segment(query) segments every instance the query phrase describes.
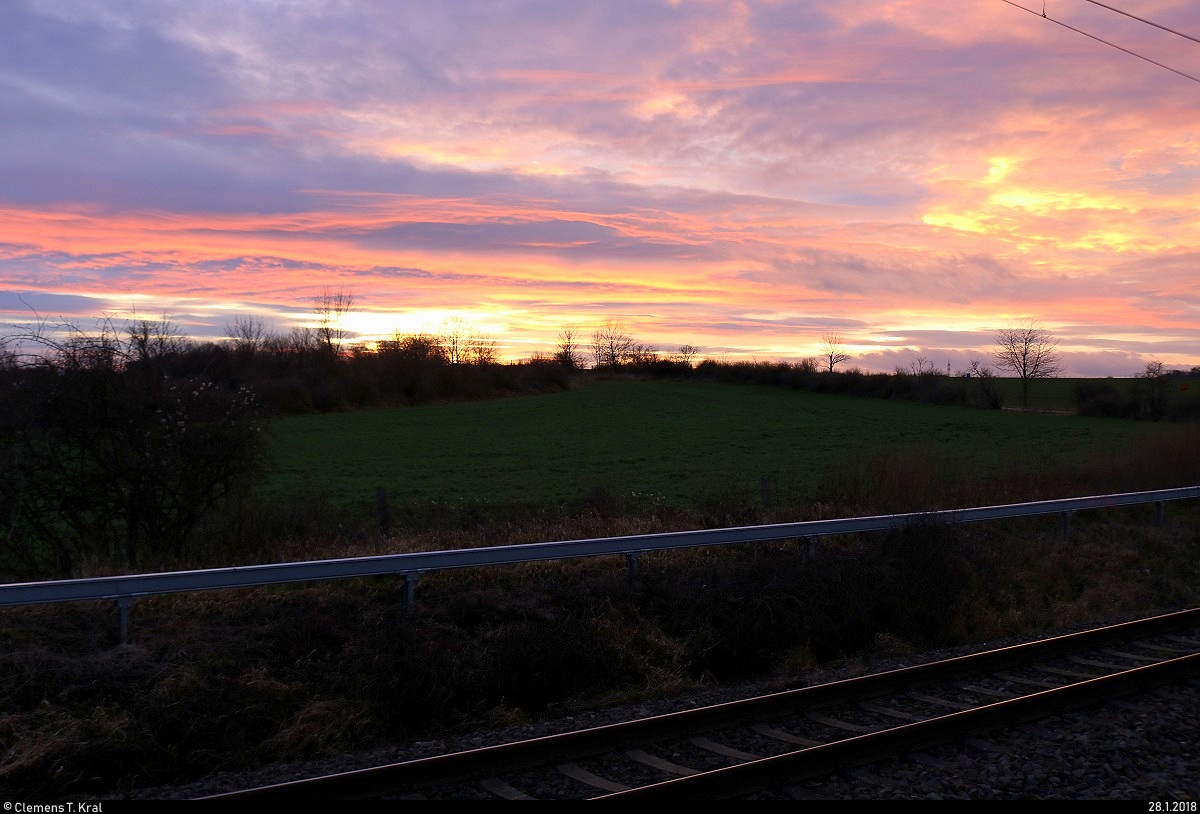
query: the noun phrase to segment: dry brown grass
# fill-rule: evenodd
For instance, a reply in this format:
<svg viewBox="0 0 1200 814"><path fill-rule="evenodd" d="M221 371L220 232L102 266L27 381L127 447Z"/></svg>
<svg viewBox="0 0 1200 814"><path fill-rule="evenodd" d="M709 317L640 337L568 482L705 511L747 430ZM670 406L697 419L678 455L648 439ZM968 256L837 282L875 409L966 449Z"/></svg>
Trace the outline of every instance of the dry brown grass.
<svg viewBox="0 0 1200 814"><path fill-rule="evenodd" d="M0 791L11 797L112 794L133 786L178 782L212 772L496 724L738 679L772 677L781 684L830 661L973 642L1194 605L1200 597L1200 506L1171 504L1163 527L1151 525L1152 506L1079 513L1065 543L1056 516L955 528L919 527L895 534L825 539L811 562L799 540L644 554L638 584L630 591L624 560L614 557L423 575L414 612L405 611L401 581L387 578L146 598L133 605L133 645L116 648L116 611L109 602L7 609L0 630ZM698 514L621 515L620 506L586 507L525 519L379 534L345 530L265 545L256 554L275 560L310 559L672 531L734 522L755 523L987 504L1194 483L1195 458L1182 443L1165 441L1128 461L1070 461L1057 473L1016 473L949 483L919 454L876 461L829 474L819 494L781 495L772 507L716 503Z"/></svg>

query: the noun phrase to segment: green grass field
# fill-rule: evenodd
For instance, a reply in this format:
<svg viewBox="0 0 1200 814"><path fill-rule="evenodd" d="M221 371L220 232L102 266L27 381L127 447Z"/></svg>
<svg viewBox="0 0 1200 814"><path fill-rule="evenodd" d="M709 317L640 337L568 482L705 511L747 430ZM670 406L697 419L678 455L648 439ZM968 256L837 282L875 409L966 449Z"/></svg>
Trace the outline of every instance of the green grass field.
<svg viewBox="0 0 1200 814"><path fill-rule="evenodd" d="M378 488L385 489L393 506L545 507L581 501L598 490L645 508L661 504L688 509L723 496L740 503L760 499L762 479L770 479L773 499L800 505L822 499L848 477L888 479L892 489L918 496L922 481L972 481L987 477L1020 479L1048 473L1122 467L1173 433L1189 440L1188 428L1139 422L940 407L758 387L699 382L610 380L589 383L563 393L421 407L288 417L278 424L270 458L266 491L276 494L302 493L316 487L334 503L364 515L370 512ZM1073 488L1064 482L1062 497Z"/></svg>
<svg viewBox="0 0 1200 814"><path fill-rule="evenodd" d="M450 733L541 721L755 678L781 690L811 684L821 666L857 674L892 667L896 654L1054 632L1197 605L1196 501L1179 501L1157 525L1150 506L1079 513L1066 543L1057 518L907 529L824 539L813 558L800 541L695 548L645 556L632 582L624 560L614 556L491 568L465 568L422 574L414 611L398 577L385 577L142 597L135 605L130 645L118 647L112 603L66 603L5 609L0 632L0 790L10 799L123 798L131 789L182 786L209 774L443 738ZM704 382L608 380L556 394L412 408L290 417L276 423L266 485L280 499L243 507L252 522L241 544L161 570L379 554L664 531L706 522L727 524L723 508L755 504L763 476L774 481L779 511L733 511L740 523L810 518L820 503L826 516L901 511L1200 483L1200 427L993 410L985 411ZM390 535L353 522L327 534L304 523L336 500L335 525L354 511L367 518L379 486L389 489L394 504L516 507L502 523L470 511L420 529L415 521ZM630 496L610 511L546 512L546 506L579 501L595 487ZM268 540L275 513L296 520L293 539Z"/></svg>

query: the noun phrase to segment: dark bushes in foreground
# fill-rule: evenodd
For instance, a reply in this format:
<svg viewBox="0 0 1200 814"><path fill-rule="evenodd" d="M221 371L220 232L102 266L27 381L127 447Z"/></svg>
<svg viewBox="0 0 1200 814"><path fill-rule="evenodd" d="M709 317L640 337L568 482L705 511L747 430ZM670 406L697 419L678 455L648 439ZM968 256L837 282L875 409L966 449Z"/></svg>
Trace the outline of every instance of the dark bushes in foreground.
<svg viewBox="0 0 1200 814"><path fill-rule="evenodd" d="M58 348L35 365L0 370L0 455L6 474L0 482L0 521L7 532L0 550L0 578L23 575L68 577L84 566L143 566L196 553L193 534L211 511L234 503L249 485L258 467L264 417L253 394L244 388L230 390L201 377L172 375L152 358L140 358L124 349L115 357L72 353L79 348Z"/></svg>
<svg viewBox="0 0 1200 814"><path fill-rule="evenodd" d="M466 721L520 721L587 698L759 676L781 669L800 651L819 661L869 647L880 634L912 641L942 641L947 621L956 618L965 583L932 571L917 585L907 580L928 558L906 562L915 545L954 559L954 539L940 532L902 535L886 551L876 538L853 551L836 547L810 562L799 545L730 548L704 554L681 552L658 555L631 593L622 571L596 563L535 566L504 574L439 576L421 589L416 611L406 612L394 582L382 579L304 589L260 589L230 597L153 598L140 613L136 646L110 652L95 609L67 608L94 641L63 643L64 655L22 654L25 626L5 632L0 665L0 733L15 748L0 773L0 788L29 795L89 794L120 786L183 782L200 774L446 732ZM930 588L938 603L922 615L895 613L927 602ZM707 565L719 565L720 581L713 584Z"/></svg>

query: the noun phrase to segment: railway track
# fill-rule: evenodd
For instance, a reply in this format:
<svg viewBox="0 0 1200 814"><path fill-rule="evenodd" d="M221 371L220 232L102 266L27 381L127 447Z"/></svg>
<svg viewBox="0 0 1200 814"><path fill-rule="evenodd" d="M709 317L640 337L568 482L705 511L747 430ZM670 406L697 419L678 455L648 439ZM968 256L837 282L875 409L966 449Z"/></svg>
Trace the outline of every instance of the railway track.
<svg viewBox="0 0 1200 814"><path fill-rule="evenodd" d="M226 793L203 799L354 799L377 798L446 799L681 799L746 797L909 752L1027 722L1200 675L1200 608L877 674L627 722L378 767Z"/></svg>

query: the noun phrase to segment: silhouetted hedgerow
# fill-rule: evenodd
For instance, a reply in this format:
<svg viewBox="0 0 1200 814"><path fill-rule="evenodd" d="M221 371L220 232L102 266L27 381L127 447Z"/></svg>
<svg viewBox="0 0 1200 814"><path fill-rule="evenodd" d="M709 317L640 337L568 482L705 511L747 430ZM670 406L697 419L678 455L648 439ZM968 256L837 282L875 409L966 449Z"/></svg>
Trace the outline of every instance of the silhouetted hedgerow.
<svg viewBox="0 0 1200 814"><path fill-rule="evenodd" d="M812 392L837 394L945 405L957 405L998 410L1002 405L1002 398L986 377L949 376L925 372L916 374L899 371L895 373L865 373L859 370L837 371L820 371L809 359L798 363L753 361L747 362L723 362L705 360L695 367L694 375L715 381L791 388Z"/></svg>

